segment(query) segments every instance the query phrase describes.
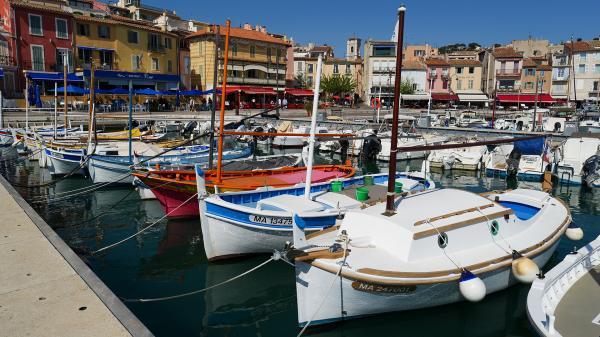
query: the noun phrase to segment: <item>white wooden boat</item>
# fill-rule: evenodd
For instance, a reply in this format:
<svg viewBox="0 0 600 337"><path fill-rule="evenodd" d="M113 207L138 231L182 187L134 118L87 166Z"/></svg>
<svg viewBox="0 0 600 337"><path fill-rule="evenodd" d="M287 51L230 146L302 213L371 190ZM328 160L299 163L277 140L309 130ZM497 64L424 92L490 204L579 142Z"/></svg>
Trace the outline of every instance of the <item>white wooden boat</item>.
<svg viewBox="0 0 600 337"><path fill-rule="evenodd" d="M507 165L507 161L510 155L514 148L514 144L500 144L502 145L495 146L490 152L489 148L487 152L484 156L484 165L486 170L486 174L489 176L501 175L502 173L506 174Z"/></svg>
<svg viewBox="0 0 600 337"><path fill-rule="evenodd" d="M53 176L58 176L70 174L73 175L84 175L86 166L85 160L87 156L87 152L85 148L60 147L62 146L55 144L51 146L44 145L44 153L46 160L50 162L49 169Z"/></svg>
<svg viewBox="0 0 600 337"><path fill-rule="evenodd" d="M0 147L8 147L12 145L14 140L13 135L11 131L6 129L2 129L4 130L0 130Z"/></svg>
<svg viewBox="0 0 600 337"><path fill-rule="evenodd" d="M579 123L579 130L580 132L591 133L600 133L600 119L587 119L589 120L584 120Z"/></svg>
<svg viewBox="0 0 600 337"><path fill-rule="evenodd" d="M557 265L545 274L543 278L536 279L532 285L527 298L527 312L530 321L540 336L549 337L588 336L596 336L600 334L600 286L596 277L600 271L600 236L593 241L586 245L573 254L569 254Z"/></svg>
<svg viewBox="0 0 600 337"><path fill-rule="evenodd" d="M313 212L319 216L313 220L315 224L309 231L314 231L334 225L340 215L351 209L360 209L365 203L355 200L354 188L365 185L365 176L337 180L345 187L341 193L331 192L331 182L311 185L311 199L307 200L303 195L305 188L304 183L288 188L267 188L246 192L235 192L207 196L204 184L204 175L199 165L196 165L196 180L198 184L200 216L205 250L209 260L222 259L246 254L265 253L284 247L286 241L292 241L292 213L298 209ZM419 173L398 173L396 179L404 191L417 191L435 188L435 183ZM367 201L379 200L384 197L388 178L387 174L369 175L374 184L366 187L371 190L371 198Z"/></svg>
<svg viewBox="0 0 600 337"><path fill-rule="evenodd" d="M272 142L272 146L276 148L302 148L306 143L307 137L303 135L299 136L278 136L274 138ZM289 133L306 134L310 133L310 126L306 126L292 127L290 122L286 121L279 126L277 131L280 133ZM316 134L323 134L328 133L328 129L325 127L316 127Z"/></svg>
<svg viewBox="0 0 600 337"><path fill-rule="evenodd" d="M483 165L483 157L487 150L487 146L474 146L470 147L456 148L451 149L433 150L427 158L427 164L429 168L440 168L446 170L456 170L477 171L481 169ZM457 142L450 142L447 144L461 144Z"/></svg>
<svg viewBox="0 0 600 337"><path fill-rule="evenodd" d="M532 282L539 270L550 258L571 221L569 210L561 201L543 192L519 189L504 193L489 193L484 196L453 189L443 189L399 196L395 197L395 215L385 215L385 203L346 213L345 218L329 229L307 235L305 225L312 222L313 214L299 212L294 214L294 251L287 255L295 258L298 318L299 326L320 324L386 312L418 309L448 304L465 300L478 301L488 294L502 290L519 281Z"/></svg>
<svg viewBox="0 0 600 337"><path fill-rule="evenodd" d="M400 137L398 140L398 147L414 147L419 146L440 145L447 141L447 137L432 135L420 135L418 136L412 136ZM399 151L397 155L397 160L409 160L426 158L431 151L419 150L417 151ZM377 159L381 161L389 162L391 147L391 141L388 137L381 140L381 150L377 156Z"/></svg>
<svg viewBox="0 0 600 337"><path fill-rule="evenodd" d="M600 138L592 137L578 137L568 139L559 146L557 154L559 156L556 168L556 172L560 182L579 185L583 184L592 187L600 187Z"/></svg>

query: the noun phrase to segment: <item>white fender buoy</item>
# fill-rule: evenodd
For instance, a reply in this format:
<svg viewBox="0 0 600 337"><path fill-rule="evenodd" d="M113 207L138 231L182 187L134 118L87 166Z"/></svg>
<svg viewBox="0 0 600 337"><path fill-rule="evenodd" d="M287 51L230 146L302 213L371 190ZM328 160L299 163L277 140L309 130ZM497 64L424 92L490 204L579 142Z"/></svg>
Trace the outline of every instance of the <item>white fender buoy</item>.
<svg viewBox="0 0 600 337"><path fill-rule="evenodd" d="M479 302L485 297L486 293L486 287L484 282L478 277L466 269L464 269L461 274L459 285L459 289L464 298L471 302Z"/></svg>
<svg viewBox="0 0 600 337"><path fill-rule="evenodd" d="M578 226L573 222L571 222L571 223L567 229L565 235L566 233L567 238L574 241L578 241L582 239L584 235L584 231Z"/></svg>
<svg viewBox="0 0 600 337"><path fill-rule="evenodd" d="M517 251L513 251L512 272L517 280L523 283L532 283L540 272L540 270L536 263L532 260L524 256Z"/></svg>

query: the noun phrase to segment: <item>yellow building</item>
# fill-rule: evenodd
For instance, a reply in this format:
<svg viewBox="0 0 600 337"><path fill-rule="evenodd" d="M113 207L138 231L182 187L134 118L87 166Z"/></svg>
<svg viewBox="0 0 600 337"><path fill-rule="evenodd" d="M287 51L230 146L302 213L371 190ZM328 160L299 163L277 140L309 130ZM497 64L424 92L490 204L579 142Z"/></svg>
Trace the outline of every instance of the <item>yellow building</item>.
<svg viewBox="0 0 600 337"><path fill-rule="evenodd" d="M469 59L450 59L448 62L450 66L449 73L451 92L458 95L460 102L467 104L475 103L484 104L488 102L488 97L482 92L482 65L479 60Z"/></svg>
<svg viewBox="0 0 600 337"><path fill-rule="evenodd" d="M285 86L285 81L287 62L287 49L291 47L290 42L281 36L272 35L267 33L265 28L260 26L253 28L248 24L241 28L231 28L229 48L228 73L228 83L230 87L261 87L266 91L278 88L282 91ZM188 37L190 54L192 89L208 90L213 89L216 45L216 37L219 36L219 45L224 49L225 27L212 26L192 34ZM220 87L223 65L223 57L219 54L219 69L217 81Z"/></svg>
<svg viewBox="0 0 600 337"><path fill-rule="evenodd" d="M149 87L161 90L177 88L179 68L178 48L179 44L177 35L145 23L114 15L109 15L102 17L75 14L75 35L74 52L75 64L77 68L90 69L90 60L93 60L97 70L102 70L97 77L101 88L127 85L128 79L134 79L136 87Z"/></svg>
<svg viewBox="0 0 600 337"><path fill-rule="evenodd" d="M354 92L358 94L362 91L362 76L363 72L362 65L362 58L350 59L346 59L331 57L327 57L323 60L322 75L323 77L338 76L348 76L356 82L357 86ZM309 57L304 59L306 66L305 74L308 87L314 89L315 82L314 78L316 75L318 59Z"/></svg>

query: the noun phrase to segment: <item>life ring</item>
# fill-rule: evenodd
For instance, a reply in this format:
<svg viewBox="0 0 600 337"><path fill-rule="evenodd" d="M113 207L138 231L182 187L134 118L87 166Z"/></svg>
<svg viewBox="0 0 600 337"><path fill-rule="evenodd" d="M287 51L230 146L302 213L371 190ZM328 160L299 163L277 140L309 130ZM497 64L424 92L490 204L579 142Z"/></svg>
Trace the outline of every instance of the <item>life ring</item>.
<svg viewBox="0 0 600 337"><path fill-rule="evenodd" d="M380 109L381 107L381 101L377 98L373 98L371 101L371 107L375 109L376 107L376 109Z"/></svg>

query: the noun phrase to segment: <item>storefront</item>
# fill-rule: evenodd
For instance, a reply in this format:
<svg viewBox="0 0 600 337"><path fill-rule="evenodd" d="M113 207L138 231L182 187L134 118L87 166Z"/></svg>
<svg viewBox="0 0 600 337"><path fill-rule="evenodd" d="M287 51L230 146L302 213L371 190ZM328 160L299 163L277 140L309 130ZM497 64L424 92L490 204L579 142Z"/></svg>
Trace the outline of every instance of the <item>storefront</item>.
<svg viewBox="0 0 600 337"><path fill-rule="evenodd" d="M497 102L503 106L514 106L525 109L533 106L537 102L538 106L547 106L556 103L556 99L555 99L549 94L537 94L539 95L531 94L497 94Z"/></svg>
<svg viewBox="0 0 600 337"><path fill-rule="evenodd" d="M286 88L284 94L285 92L285 98L287 99L288 103L287 107L290 109L304 109L306 101L311 100L314 95L314 91L310 89Z"/></svg>
<svg viewBox="0 0 600 337"><path fill-rule="evenodd" d="M43 94L50 95L52 90L54 90L55 82L59 87L63 87L63 81L64 77L62 72L50 72L28 71L23 72L30 86L38 86L40 87L39 91ZM68 83L79 87L83 87L83 77L78 76L74 73L67 73L67 79Z"/></svg>
<svg viewBox="0 0 600 337"><path fill-rule="evenodd" d="M448 107L449 105L456 104L459 100L459 99L458 95L449 93L433 93L431 94L434 107L437 105L437 106L444 107Z"/></svg>
<svg viewBox="0 0 600 337"><path fill-rule="evenodd" d="M458 94L459 102L463 105L469 108L473 106L481 107L485 107L489 106L489 99L487 95L482 93L471 93L467 94Z"/></svg>
<svg viewBox="0 0 600 337"><path fill-rule="evenodd" d="M403 107L414 108L426 108L430 99L431 95L424 93L422 94L402 94L401 97L401 106Z"/></svg>
<svg viewBox="0 0 600 337"><path fill-rule="evenodd" d="M135 90L149 88L159 91L178 89L179 79L179 75L161 74L156 74L132 72L105 70L95 70L94 75L94 79L96 83L96 88L101 89L128 88L129 82L131 80ZM85 81L89 84L90 76L90 70L84 70L82 74Z"/></svg>

